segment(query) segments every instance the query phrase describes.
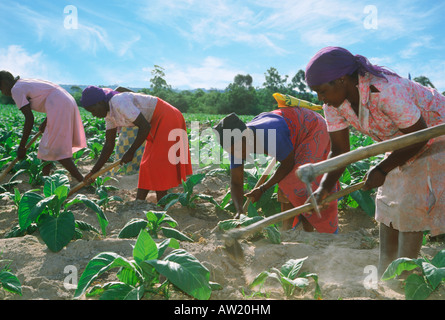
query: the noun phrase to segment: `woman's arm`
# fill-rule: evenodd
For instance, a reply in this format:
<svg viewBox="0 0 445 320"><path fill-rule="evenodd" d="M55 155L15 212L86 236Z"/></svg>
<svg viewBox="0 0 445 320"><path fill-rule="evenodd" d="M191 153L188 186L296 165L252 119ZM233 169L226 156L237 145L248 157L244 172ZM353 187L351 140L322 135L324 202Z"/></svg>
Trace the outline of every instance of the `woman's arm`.
<svg viewBox="0 0 445 320"><path fill-rule="evenodd" d="M137 150L144 142L146 140L151 128L150 124L141 113L139 115L133 123L138 127L138 132L136 137L133 143L123 156L122 159L122 163L124 164L132 161L134 155Z"/></svg>
<svg viewBox="0 0 445 320"><path fill-rule="evenodd" d="M234 206L235 206L236 214L235 218L239 218L239 215L243 213L244 189L243 191L244 181L244 165L231 169L231 195Z"/></svg>
<svg viewBox="0 0 445 320"><path fill-rule="evenodd" d="M26 147L27 141L31 133L34 123L34 116L31 109L30 104L23 106L20 110L23 114L25 118L25 121L22 136L17 152L17 156L19 159L23 159L25 157L26 153Z"/></svg>
<svg viewBox="0 0 445 320"><path fill-rule="evenodd" d="M389 156L380 162L377 166L373 168L368 172L365 185L362 190L367 190L378 187L384 184L387 175L391 170L404 164L410 159L414 156L426 145L428 141L424 141L413 145L408 147L393 151ZM421 130L427 128L427 125L422 116L420 119L412 126L405 129L400 129L400 131L406 134Z"/></svg>
<svg viewBox="0 0 445 320"><path fill-rule="evenodd" d="M321 180L319 188L313 192L314 197L319 204L328 196L345 170L345 167L343 167L325 174L324 175ZM350 151L349 130L348 128L345 129L329 133L330 137L331 145L331 150L329 154L328 159L329 159Z"/></svg>
<svg viewBox="0 0 445 320"><path fill-rule="evenodd" d="M106 140L104 146L98 159L96 163L90 172L86 177L85 175L85 180L91 177L91 176L102 168L108 160L114 150L116 136L117 132L117 128L106 130L105 136Z"/></svg>
<svg viewBox="0 0 445 320"><path fill-rule="evenodd" d="M265 191L281 181L283 179L291 172L295 164L294 157L294 152L291 152L284 160L280 161L280 164L277 170L273 174L270 179L260 186L252 190L246 194L247 197L251 197L253 203L257 202Z"/></svg>

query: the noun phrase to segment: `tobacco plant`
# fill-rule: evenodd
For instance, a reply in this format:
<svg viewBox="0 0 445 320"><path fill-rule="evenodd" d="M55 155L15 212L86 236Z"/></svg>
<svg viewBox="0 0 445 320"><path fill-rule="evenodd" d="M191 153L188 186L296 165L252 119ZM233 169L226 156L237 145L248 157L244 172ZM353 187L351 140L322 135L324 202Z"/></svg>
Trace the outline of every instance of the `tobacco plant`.
<svg viewBox="0 0 445 320"><path fill-rule="evenodd" d="M161 294L168 296L168 290L170 283L195 299L205 300L209 299L213 288L220 286L209 281L210 271L204 266L192 255L179 247L179 243L174 239L166 239L159 243L155 242L146 230L141 230L133 249L133 260L129 260L113 252L104 252L99 254L89 262L79 280L74 298L80 298L92 284L98 281L99 276L108 271L115 268L119 269L117 275L118 281L110 282L103 285L96 285L87 293L87 297L98 297L103 300L141 300L144 296L149 297ZM164 256L169 247L174 250ZM161 284L161 275L166 279Z"/></svg>
<svg viewBox="0 0 445 320"><path fill-rule="evenodd" d="M176 221L164 211L147 211L146 216L147 220L136 218L131 219L123 228L120 232L118 236L120 238L130 238L137 237L140 233L140 231L145 229L153 238L158 239L158 233L162 232L165 237L172 238L183 241L188 241L193 242L193 240L178 230L174 229L177 225ZM166 224L170 227L160 226L163 224Z"/></svg>
<svg viewBox="0 0 445 320"><path fill-rule="evenodd" d="M40 233L42 239L51 251L58 252L65 246L82 230L87 230L96 231L94 227L82 221L76 221L74 215L68 208L74 204L81 203L94 211L98 218L103 234L105 235L108 221L100 207L84 195L80 194L70 201L66 202L70 187L68 176L61 174L55 174L44 179L43 195L35 192L35 190L29 191L23 194L20 201L18 211L18 217L20 230L27 230L32 224L36 225Z"/></svg>
<svg viewBox="0 0 445 320"><path fill-rule="evenodd" d="M439 286L445 282L445 249L435 255L431 261L425 258L414 259L406 258L398 258L390 264L382 276L382 280L387 280L392 279L406 271L410 271L416 269L420 270L421 274L412 273L406 278L405 285L405 298L409 300L423 300L429 297L431 293L435 291Z"/></svg>
<svg viewBox="0 0 445 320"><path fill-rule="evenodd" d="M257 275L250 286L252 288L253 288L259 285L262 286L268 277L277 280L281 285L285 294L288 298L292 296L296 288L304 289L308 287L309 283L308 278L312 278L315 283L315 288L314 299L321 299L321 290L318 283L318 275L314 273L308 273L306 272L299 274L301 268L303 264L307 257L299 259L291 259L286 262L280 269L275 268L271 268L270 271L264 271Z"/></svg>
<svg viewBox="0 0 445 320"><path fill-rule="evenodd" d="M9 262L9 263L4 266L0 268L0 287L7 291L15 294L22 295L21 284L19 280L16 275L11 272L10 266L10 261L2 260L0 260L0 263L7 262Z"/></svg>
<svg viewBox="0 0 445 320"><path fill-rule="evenodd" d="M94 181L93 186L95 189L95 194L99 196L99 200L95 201L99 206L103 208L104 212L108 207L110 202L112 201L116 201L123 202L122 198L118 196L110 196L108 193L109 190L118 190L118 188L110 185L106 185L106 182L110 180L117 180L111 177L99 177Z"/></svg>
<svg viewBox="0 0 445 320"><path fill-rule="evenodd" d="M185 182L182 182L183 192L174 193L170 193L166 195L158 201L158 205L163 206L166 211L173 205L178 202L183 206L191 208L195 208L197 199L201 199L210 202L219 208L219 205L212 196L203 194L193 194L193 188L203 180L206 175L207 174L202 173L189 176Z"/></svg>

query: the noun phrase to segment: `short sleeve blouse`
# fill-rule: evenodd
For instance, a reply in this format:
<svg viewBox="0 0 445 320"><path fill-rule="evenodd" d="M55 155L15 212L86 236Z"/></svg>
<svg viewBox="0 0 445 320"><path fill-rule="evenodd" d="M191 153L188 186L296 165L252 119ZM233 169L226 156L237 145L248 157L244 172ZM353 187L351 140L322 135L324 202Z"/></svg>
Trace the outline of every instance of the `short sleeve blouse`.
<svg viewBox="0 0 445 320"><path fill-rule="evenodd" d="M247 127L253 130L256 134L257 143L263 146L265 153L273 157L276 157L277 161L283 161L293 150L293 146L290 137L289 127L283 117L274 113L264 112L257 116L249 122L247 123ZM242 164L242 159L237 159L231 156L231 169L238 167Z"/></svg>
<svg viewBox="0 0 445 320"><path fill-rule="evenodd" d="M359 76L359 83L358 87L360 98L359 114L357 117L350 104L346 99L341 106L336 108L324 104L324 111L328 126L328 131L332 132L344 129L351 125L361 132L368 135L376 141L381 141L393 138L402 135L401 129L407 128L413 125L423 116L429 127L443 122L445 114L445 99L441 98L439 93L432 89L424 87L417 83L404 78L400 78L395 76L387 76L384 78L377 77L370 74L365 74L365 76ZM379 92L371 92L371 86L374 86Z"/></svg>
<svg viewBox="0 0 445 320"><path fill-rule="evenodd" d="M105 118L106 124L106 130L122 127L129 127L134 126L134 122L141 112L148 122L150 122L158 100L158 98L153 96L142 94L125 92L115 95L109 102L110 110Z"/></svg>

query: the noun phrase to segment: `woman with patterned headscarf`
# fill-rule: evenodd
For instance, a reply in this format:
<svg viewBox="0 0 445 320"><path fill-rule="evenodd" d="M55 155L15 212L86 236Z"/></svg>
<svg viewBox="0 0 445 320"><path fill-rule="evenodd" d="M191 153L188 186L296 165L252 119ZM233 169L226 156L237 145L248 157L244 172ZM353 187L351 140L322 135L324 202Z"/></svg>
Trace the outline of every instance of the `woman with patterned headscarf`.
<svg viewBox="0 0 445 320"><path fill-rule="evenodd" d="M77 151L86 147L86 140L83 125L77 105L73 97L65 90L61 87L48 81L33 79L20 79L20 77L14 78L12 74L6 71L0 71L0 89L4 95L12 97L18 107L25 117L25 121L22 136L17 153L18 160L24 158L26 154L26 150L25 146L34 124L34 118L33 111L45 113L46 117L39 129L43 134L39 144L37 157L42 160L47 161L58 161L75 178L80 182L83 181L83 177L75 165L71 155ZM52 166L48 165L42 169L43 175L48 175Z"/></svg>
<svg viewBox="0 0 445 320"><path fill-rule="evenodd" d="M89 179L94 173L100 170L110 157L114 149L117 131L118 127L138 127L138 133L132 144L120 160L123 164L131 162L136 151L142 144L146 142L143 156L140 164L137 196L137 200L145 200L149 190L155 191L158 201L167 194L168 190L177 186L187 179L187 175L192 174L191 160L185 123L182 113L176 108L159 98L151 95L129 92L120 92L105 88L99 88L95 86L89 86L83 91L81 101L83 107L97 117L106 119L106 142L96 163L85 179Z"/></svg>
<svg viewBox="0 0 445 320"><path fill-rule="evenodd" d="M401 77L387 69L371 64L368 59L360 55L354 55L344 48L334 47L326 47L319 51L309 62L306 69L306 79L309 87L318 94L318 99L324 102L324 109L331 140L331 157L337 156L350 150L349 139L349 125L377 141L382 141L437 125L445 122L445 97L432 89L424 87L417 83ZM365 190L379 187L376 197L376 213L375 218L380 224L380 250L379 273L383 272L389 263L399 257L417 258L422 244L423 232L428 230L432 236L445 233L445 171L445 137L440 137L420 143L386 154L385 158L376 166L370 169L366 176ZM315 196L319 202L323 200L345 169L342 168L324 175L320 186L315 192Z"/></svg>

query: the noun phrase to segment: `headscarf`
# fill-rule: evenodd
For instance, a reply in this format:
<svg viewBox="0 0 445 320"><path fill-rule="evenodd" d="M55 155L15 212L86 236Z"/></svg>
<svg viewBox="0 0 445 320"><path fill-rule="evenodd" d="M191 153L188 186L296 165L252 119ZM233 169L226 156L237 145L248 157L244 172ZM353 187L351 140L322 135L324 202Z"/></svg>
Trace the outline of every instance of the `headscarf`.
<svg viewBox="0 0 445 320"><path fill-rule="evenodd" d="M100 88L96 86L89 86L83 90L81 99L81 103L84 108L89 107L102 101L106 101L109 102L114 95L119 94L119 92L113 90L108 88Z"/></svg>
<svg viewBox="0 0 445 320"><path fill-rule="evenodd" d="M339 47L325 47L316 53L307 65L305 75L307 83L309 87L326 83L337 79L345 75L350 75L357 71L362 76L367 72L379 77L383 78L387 75L393 75L399 77L397 74L379 66L371 64L367 58L361 55L354 55L346 49Z"/></svg>

